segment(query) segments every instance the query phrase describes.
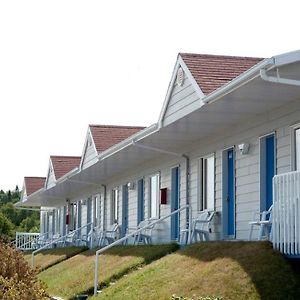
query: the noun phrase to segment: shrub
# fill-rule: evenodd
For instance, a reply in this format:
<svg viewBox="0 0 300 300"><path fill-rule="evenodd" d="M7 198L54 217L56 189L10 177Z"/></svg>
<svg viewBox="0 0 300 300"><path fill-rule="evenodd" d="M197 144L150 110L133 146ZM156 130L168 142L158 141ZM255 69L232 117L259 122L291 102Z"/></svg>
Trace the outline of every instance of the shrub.
<svg viewBox="0 0 300 300"><path fill-rule="evenodd" d="M0 269L0 299L7 300L25 300L50 299L45 290L42 283L37 279L35 270L30 269L27 263L24 259L22 253L18 251L6 244L0 241L0 262L1 260Z"/></svg>

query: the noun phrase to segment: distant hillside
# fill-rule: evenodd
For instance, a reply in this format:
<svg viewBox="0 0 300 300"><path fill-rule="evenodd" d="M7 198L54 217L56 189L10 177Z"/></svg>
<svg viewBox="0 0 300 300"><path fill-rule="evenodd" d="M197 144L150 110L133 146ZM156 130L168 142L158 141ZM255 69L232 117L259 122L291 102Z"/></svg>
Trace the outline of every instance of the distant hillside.
<svg viewBox="0 0 300 300"><path fill-rule="evenodd" d="M0 237L3 239L14 239L16 231L25 232L39 232L39 212L35 211L22 210L14 208L14 204L20 200L20 192L17 186L15 190L11 191L4 192L3 190L0 190Z"/></svg>

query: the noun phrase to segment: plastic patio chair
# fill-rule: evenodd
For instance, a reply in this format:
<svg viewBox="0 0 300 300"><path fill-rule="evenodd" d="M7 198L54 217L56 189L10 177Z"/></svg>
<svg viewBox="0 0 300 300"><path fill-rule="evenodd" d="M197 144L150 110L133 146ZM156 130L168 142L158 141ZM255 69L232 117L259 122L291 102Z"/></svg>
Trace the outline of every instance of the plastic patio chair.
<svg viewBox="0 0 300 300"><path fill-rule="evenodd" d="M206 241L204 240L209 241L210 239L209 235L210 231L210 225L213 218L215 214L215 211L203 210L205 211L200 212L200 213L196 219L192 221L191 236L190 240L191 242ZM180 235L180 244L187 244L189 230L187 229L182 229Z"/></svg>
<svg viewBox="0 0 300 300"><path fill-rule="evenodd" d="M157 219L152 219L148 220L145 220L140 222L137 229L140 229L146 226L148 227L142 230L142 231L135 235L134 239L134 243L135 245L141 243L149 245L152 244L152 234L155 224L151 224Z"/></svg>
<svg viewBox="0 0 300 300"><path fill-rule="evenodd" d="M119 239L120 235L120 228L118 224L119 223L115 223L111 225L107 231L106 229L103 233L101 244L101 246L104 246L106 241L109 245L118 239Z"/></svg>
<svg viewBox="0 0 300 300"><path fill-rule="evenodd" d="M259 229L258 240L263 240L265 239L270 240L272 225L272 213L273 205L271 205L269 209L267 211L259 212L254 212L253 215L252 220L253 221L249 222L250 228L249 237L249 241L253 240L252 239L253 230L254 226L259 226Z"/></svg>
<svg viewBox="0 0 300 300"><path fill-rule="evenodd" d="M215 211L211 211L205 210L207 211L204 211L195 219L193 223L191 241L195 241L196 242L201 241L205 241L203 240L209 241L210 239L209 235L210 231L210 225L213 218L215 214Z"/></svg>

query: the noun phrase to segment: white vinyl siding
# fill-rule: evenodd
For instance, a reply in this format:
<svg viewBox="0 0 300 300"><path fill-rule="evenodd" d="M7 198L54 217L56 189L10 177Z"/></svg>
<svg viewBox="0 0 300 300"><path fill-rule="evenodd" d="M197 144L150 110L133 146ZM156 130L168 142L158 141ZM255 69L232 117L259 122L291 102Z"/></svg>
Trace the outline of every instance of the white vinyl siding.
<svg viewBox="0 0 300 300"><path fill-rule="evenodd" d="M48 189L54 186L56 182L55 176L52 164L50 161L49 166L48 173L46 181L46 188Z"/></svg>
<svg viewBox="0 0 300 300"><path fill-rule="evenodd" d="M176 82L174 84L169 103L165 113L163 121L164 125L167 125L175 121L181 117L188 114L197 108L200 104L200 99L195 90L191 82L184 73L184 82L182 86L178 86Z"/></svg>
<svg viewBox="0 0 300 300"><path fill-rule="evenodd" d="M92 165L97 161L97 157L98 153L97 153L91 134L89 129L86 138L85 148L82 157L82 169L84 169Z"/></svg>
<svg viewBox="0 0 300 300"><path fill-rule="evenodd" d="M149 180L149 218L157 218L159 214L158 215L159 205L159 174L154 174L156 175L151 176Z"/></svg>

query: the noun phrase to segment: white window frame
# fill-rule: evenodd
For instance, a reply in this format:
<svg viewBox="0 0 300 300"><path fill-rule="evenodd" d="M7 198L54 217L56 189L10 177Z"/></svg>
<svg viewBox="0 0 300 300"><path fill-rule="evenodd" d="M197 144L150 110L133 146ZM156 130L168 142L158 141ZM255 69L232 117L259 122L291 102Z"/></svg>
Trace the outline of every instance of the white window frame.
<svg viewBox="0 0 300 300"><path fill-rule="evenodd" d="M200 158L199 157L198 164L198 211L209 210L215 210L215 198L216 170L215 153L213 153ZM204 167L209 159L212 159L213 165L213 173L211 178L213 183L212 195L213 195L211 199L208 198L208 195L206 183L209 181L207 180L208 176L207 171L208 169Z"/></svg>
<svg viewBox="0 0 300 300"><path fill-rule="evenodd" d="M119 207L118 203L119 197L119 189L120 188L116 187L112 189L111 194L111 224L114 224L116 221L118 224L119 211Z"/></svg>
<svg viewBox="0 0 300 300"><path fill-rule="evenodd" d="M159 172L158 172L149 176L148 186L149 188L148 212L148 215L149 219L158 218L159 218L159 203L160 181L160 177L161 177ZM157 188L155 192L156 197L155 202L153 207L153 205L152 180L153 178L157 178Z"/></svg>

